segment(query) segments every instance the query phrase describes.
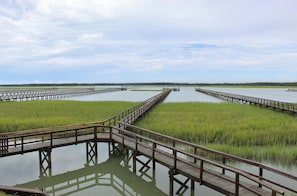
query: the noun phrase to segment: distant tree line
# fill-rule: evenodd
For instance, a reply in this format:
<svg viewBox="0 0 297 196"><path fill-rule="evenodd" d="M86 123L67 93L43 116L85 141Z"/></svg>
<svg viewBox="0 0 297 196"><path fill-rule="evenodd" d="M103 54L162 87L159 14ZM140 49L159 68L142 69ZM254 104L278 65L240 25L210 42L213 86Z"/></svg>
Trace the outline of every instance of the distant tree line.
<svg viewBox="0 0 297 196"><path fill-rule="evenodd" d="M93 86L97 85L104 86L110 86L114 85L116 86L137 85L146 85L167 86L178 86L176 85L191 86L195 85L198 86L214 86L212 85L221 86L227 86L225 85L232 86L297 86L297 82L281 82L283 83L275 82L263 82L243 83L184 83L164 82L152 82L148 83L144 82L141 82L137 83L44 83L24 84L6 84L0 85L1 86L5 87L14 86L24 87L29 86L27 87L44 86Z"/></svg>

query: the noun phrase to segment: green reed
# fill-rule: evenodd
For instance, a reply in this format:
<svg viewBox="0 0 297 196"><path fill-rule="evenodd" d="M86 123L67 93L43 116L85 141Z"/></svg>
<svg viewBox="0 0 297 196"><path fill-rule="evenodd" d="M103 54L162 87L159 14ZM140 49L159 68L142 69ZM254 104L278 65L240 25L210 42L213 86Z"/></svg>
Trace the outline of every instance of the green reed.
<svg viewBox="0 0 297 196"><path fill-rule="evenodd" d="M77 123L81 123L105 120L113 115L137 104L132 102L108 101L92 101L90 102L76 101L49 100L47 101L35 101L13 102L4 102L0 103L0 132L4 132L24 130L38 128L70 124Z"/></svg>
<svg viewBox="0 0 297 196"><path fill-rule="evenodd" d="M191 102L187 103L164 103L159 105L143 118L137 125L149 129L202 145L210 146L218 150L250 158L254 158L258 160L261 158L267 158L271 159L280 157L284 160L297 161L297 117L287 114L260 107L240 104L224 103L210 103Z"/></svg>

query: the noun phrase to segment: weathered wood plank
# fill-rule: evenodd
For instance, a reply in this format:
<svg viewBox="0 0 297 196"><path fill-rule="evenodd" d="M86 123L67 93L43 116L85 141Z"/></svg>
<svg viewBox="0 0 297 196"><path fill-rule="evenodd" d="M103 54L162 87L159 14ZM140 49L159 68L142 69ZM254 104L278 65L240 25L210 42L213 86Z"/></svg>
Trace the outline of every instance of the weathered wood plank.
<svg viewBox="0 0 297 196"><path fill-rule="evenodd" d="M204 172L203 176L203 185L205 185L224 194L231 195L235 195L235 179L227 176L219 172L211 171L211 173ZM189 178L196 181L201 182L200 175L200 170L199 165L195 164L187 164L178 160L177 159L176 168L176 173L180 173ZM156 151L154 157L155 157L155 161L169 168L174 168L174 157L171 153L165 152L159 153L161 152ZM153 151L151 146L147 146L143 144L138 144L138 149L137 147L138 152L147 157L152 158ZM248 187L252 187L252 189L262 195L271 195L271 192L253 185L247 183L241 182L243 184ZM130 139L124 139L124 145L132 150L135 150L135 142ZM244 188L240 187L239 192L240 194L249 195L259 195L253 193L249 191ZM122 143L122 138L117 135L113 135L113 141L120 143ZM224 178L230 179L226 181Z"/></svg>
<svg viewBox="0 0 297 196"><path fill-rule="evenodd" d="M232 102L238 102L242 103L255 104L270 108L287 112L294 114L297 113L297 104L285 102L277 101L266 99L248 96L241 95L229 93L221 92L210 90L198 88L196 88L196 91L207 94L208 95L216 97L225 101Z"/></svg>

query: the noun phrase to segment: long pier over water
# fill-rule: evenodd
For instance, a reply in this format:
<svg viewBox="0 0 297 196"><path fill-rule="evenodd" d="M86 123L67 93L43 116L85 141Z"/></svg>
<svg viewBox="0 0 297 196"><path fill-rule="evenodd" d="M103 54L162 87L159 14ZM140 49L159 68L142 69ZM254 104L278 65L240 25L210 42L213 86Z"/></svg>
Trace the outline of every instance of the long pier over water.
<svg viewBox="0 0 297 196"><path fill-rule="evenodd" d="M89 95L93 94L110 92L117 91L126 90L123 88L114 88L96 89L91 87L89 88L39 88L17 89L0 89L0 102L5 101L18 101L35 100L39 100L56 99L69 97L76 96Z"/></svg>
<svg viewBox="0 0 297 196"><path fill-rule="evenodd" d="M135 174L137 170L137 165L142 164L140 170L144 167L148 167L155 168L156 163L162 164L168 168L169 182L169 195L182 194L184 190L190 187L191 191L191 195L194 195L195 184L203 185L222 193L226 195L272 195L297 194L297 177L291 174L261 163L231 155L161 134L132 125L135 121L144 116L147 111L160 102L164 100L171 90L168 89L138 105L101 122L72 125L2 134L0 136L0 157L3 157L35 151L39 151L40 176L47 177L52 176L52 168L51 157L52 149L63 146L74 145L80 143L86 143L87 149L87 165L95 164L98 156L97 147L97 142L106 142L113 146L119 153L123 153L125 149L131 152L131 157L133 164L132 169ZM182 182L176 179L176 175L183 175L186 180ZM244 164L253 170L235 167L239 164ZM140 156L146 157L148 161L144 162L139 159ZM174 185L180 186L175 193Z"/></svg>
<svg viewBox="0 0 297 196"><path fill-rule="evenodd" d="M274 109L291 113L292 114L296 114L297 112L297 104L293 103L284 102L266 99L249 96L240 95L236 94L229 93L216 91L205 89L199 88L194 89L198 92L204 93L208 95L216 97L225 101L232 102L237 102L242 103L259 105L264 107L268 107Z"/></svg>

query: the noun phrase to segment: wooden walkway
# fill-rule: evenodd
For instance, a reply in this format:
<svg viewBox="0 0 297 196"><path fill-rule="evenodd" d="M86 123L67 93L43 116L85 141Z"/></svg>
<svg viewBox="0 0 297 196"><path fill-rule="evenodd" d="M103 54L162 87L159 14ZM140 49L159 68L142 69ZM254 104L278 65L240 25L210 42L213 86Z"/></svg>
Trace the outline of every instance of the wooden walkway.
<svg viewBox="0 0 297 196"><path fill-rule="evenodd" d="M135 151L158 162L163 165L167 166L171 171L173 175L178 174L182 174L190 179L227 195L273 195L278 194L283 195L285 190L290 192L297 193L296 186L288 187L285 181L281 184L273 179L264 176L264 173L271 172L277 176L281 176L294 181L297 186L297 176L295 176L263 164L231 155L220 152L197 145L148 130L127 124L121 124L126 130L120 130L117 134L117 129L112 129L112 140L122 144ZM235 168L236 163L241 163L252 166L258 169L258 173L251 173L251 171L247 171ZM206 156L202 156L202 154L207 154Z"/></svg>
<svg viewBox="0 0 297 196"><path fill-rule="evenodd" d="M35 100L39 100L56 99L70 97L75 96L79 96L95 94L109 92L124 90L123 88L108 88L104 89L86 88L30 88L28 89L0 89L0 101L18 101Z"/></svg>
<svg viewBox="0 0 297 196"><path fill-rule="evenodd" d="M19 154L44 149L50 149L62 146L76 144L88 141L103 142L109 142L118 143L123 145L134 152L135 156L143 155L169 168L171 175L182 174L190 180L194 182L198 182L215 190L227 195L272 195L279 194L283 195L285 190L290 192L297 193L296 187L287 187L286 183L282 184L264 176L265 172L273 172L275 175L295 181L297 186L297 177L287 173L265 165L238 157L222 153L180 140L163 135L124 123L120 123L121 128L114 126L93 125L80 130L54 132L34 135L20 136L23 138L22 143L18 143L16 147L10 147L6 152L2 152L1 156L7 156L15 154ZM256 174L236 168L229 163L234 162L247 164L258 168L259 173ZM211 159L206 156L200 156L205 152L211 155L220 156L221 163L216 159ZM13 137L8 139L13 141L17 138ZM163 141L161 142L153 138L159 138ZM92 127L92 132L89 131ZM51 139L49 135L52 135Z"/></svg>
<svg viewBox="0 0 297 196"><path fill-rule="evenodd" d="M56 148L62 146L72 145L88 141L97 142L108 142L120 144L133 151L133 161L137 160L136 156L143 155L150 159L153 163L157 162L169 168L170 183L170 188L169 195L173 195L173 181L175 175L180 174L187 178L181 188L190 182L193 189L194 181L211 188L226 195L284 195L284 192L297 194L297 176L288 173L260 163L227 154L184 141L131 125L134 122L152 107L164 99L170 93L169 89L129 110L102 122L60 127L48 130L43 129L39 130L1 134L0 139L0 157L40 150ZM238 164L244 164L255 169L257 173L234 167ZM133 171L136 171L136 162L133 166ZM293 186L288 184L287 181L293 182ZM283 181L277 181L280 177ZM272 174L275 178L270 178Z"/></svg>
<svg viewBox="0 0 297 196"><path fill-rule="evenodd" d="M199 88L194 89L198 92L204 93L208 95L216 97L225 101L232 102L237 102L242 103L253 104L271 108L274 109L286 112L293 114L297 113L297 104L271 100L267 99L258 98L256 97L246 96L216 91Z"/></svg>

